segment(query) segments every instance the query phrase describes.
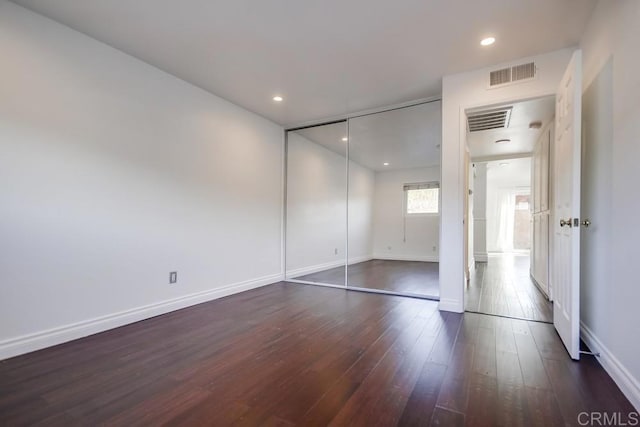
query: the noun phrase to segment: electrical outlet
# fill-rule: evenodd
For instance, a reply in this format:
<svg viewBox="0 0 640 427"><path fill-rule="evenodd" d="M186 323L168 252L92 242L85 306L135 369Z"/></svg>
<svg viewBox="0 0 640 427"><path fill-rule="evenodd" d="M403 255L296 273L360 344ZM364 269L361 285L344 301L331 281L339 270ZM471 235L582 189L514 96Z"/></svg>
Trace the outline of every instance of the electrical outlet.
<svg viewBox="0 0 640 427"><path fill-rule="evenodd" d="M392 250L392 246L388 246L387 248L390 252Z"/></svg>
<svg viewBox="0 0 640 427"><path fill-rule="evenodd" d="M177 272L170 272L169 277L169 282L170 284L174 284L177 283Z"/></svg>
<svg viewBox="0 0 640 427"><path fill-rule="evenodd" d="M436 250L436 246L433 246L432 249L435 253Z"/></svg>
<svg viewBox="0 0 640 427"><path fill-rule="evenodd" d="M338 248L335 248L334 250L334 254L337 255L338 253Z"/></svg>

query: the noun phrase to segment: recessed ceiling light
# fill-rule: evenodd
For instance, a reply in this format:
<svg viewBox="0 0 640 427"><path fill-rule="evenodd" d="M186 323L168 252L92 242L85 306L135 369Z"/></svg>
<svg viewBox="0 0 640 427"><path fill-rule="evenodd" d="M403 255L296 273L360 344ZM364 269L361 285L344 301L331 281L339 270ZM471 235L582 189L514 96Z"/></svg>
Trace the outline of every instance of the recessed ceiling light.
<svg viewBox="0 0 640 427"><path fill-rule="evenodd" d="M496 39L493 37L489 37L482 39L481 42L480 42L482 46L489 46L495 43Z"/></svg>
<svg viewBox="0 0 640 427"><path fill-rule="evenodd" d="M388 162L384 162L383 165L384 166L389 166L389 163Z"/></svg>
<svg viewBox="0 0 640 427"><path fill-rule="evenodd" d="M348 138L347 137L343 137L342 140L343 142L347 142L348 140Z"/></svg>
<svg viewBox="0 0 640 427"><path fill-rule="evenodd" d="M274 96L273 99L273 101L279 102L283 101L283 97L281 96Z"/></svg>
<svg viewBox="0 0 640 427"><path fill-rule="evenodd" d="M508 139L500 139L495 141L496 144L508 143L512 140Z"/></svg>

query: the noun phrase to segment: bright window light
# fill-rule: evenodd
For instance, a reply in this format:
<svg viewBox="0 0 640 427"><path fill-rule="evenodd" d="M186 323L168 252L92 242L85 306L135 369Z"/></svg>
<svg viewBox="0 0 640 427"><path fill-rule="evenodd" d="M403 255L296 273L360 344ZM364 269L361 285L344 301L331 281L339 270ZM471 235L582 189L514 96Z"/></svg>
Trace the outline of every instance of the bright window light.
<svg viewBox="0 0 640 427"><path fill-rule="evenodd" d="M434 215L439 213L439 183L425 183L423 184L408 184L404 186L405 192L405 215Z"/></svg>

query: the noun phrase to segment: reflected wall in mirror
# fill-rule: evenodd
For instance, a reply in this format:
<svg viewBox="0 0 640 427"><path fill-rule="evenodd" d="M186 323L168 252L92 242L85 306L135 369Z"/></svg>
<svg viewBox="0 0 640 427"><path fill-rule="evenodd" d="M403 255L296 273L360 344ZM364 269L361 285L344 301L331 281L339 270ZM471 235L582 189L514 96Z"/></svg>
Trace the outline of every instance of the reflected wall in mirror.
<svg viewBox="0 0 640 427"><path fill-rule="evenodd" d="M287 132L286 224L286 278L300 280L306 282L345 286L347 218L347 121Z"/></svg>
<svg viewBox="0 0 640 427"><path fill-rule="evenodd" d="M439 293L439 269L438 258L440 219L439 214L440 188L441 103L437 101L349 119L349 170L348 243L349 251L348 286L412 295L437 298Z"/></svg>

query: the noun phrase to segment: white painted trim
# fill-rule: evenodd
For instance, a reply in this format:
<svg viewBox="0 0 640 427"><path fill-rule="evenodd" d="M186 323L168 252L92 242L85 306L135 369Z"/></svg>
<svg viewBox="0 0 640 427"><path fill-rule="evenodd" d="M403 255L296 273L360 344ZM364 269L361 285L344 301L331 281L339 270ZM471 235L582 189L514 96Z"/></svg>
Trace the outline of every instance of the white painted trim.
<svg viewBox="0 0 640 427"><path fill-rule="evenodd" d="M640 381L634 377L629 371L615 356L595 335L588 327L589 326L580 321L581 337L592 352L601 354L597 359L598 361L615 382L637 411L640 411Z"/></svg>
<svg viewBox="0 0 640 427"><path fill-rule="evenodd" d="M286 125L284 126L285 130L295 129L300 127L315 126L324 124L335 121L346 120L372 114L380 113L392 110L419 105L434 102L442 102L442 96L433 96L431 97L421 98L405 102L364 110L362 110L346 114L331 116L318 120L314 120L291 124Z"/></svg>
<svg viewBox="0 0 640 427"><path fill-rule="evenodd" d="M373 259L386 260L409 261L434 262L439 262L439 257L434 255L421 256L409 255L404 256L402 255L377 254L376 254L374 254Z"/></svg>
<svg viewBox="0 0 640 427"><path fill-rule="evenodd" d="M520 159L529 158L533 157L531 152L526 152L524 153L520 153L501 155L488 156L471 158L472 163L485 163L494 161L507 160Z"/></svg>
<svg viewBox="0 0 640 427"><path fill-rule="evenodd" d="M440 298L439 305L438 307L440 311L446 311L460 313L464 312L462 301L454 299L444 299Z"/></svg>
<svg viewBox="0 0 640 427"><path fill-rule="evenodd" d="M287 278L293 278L326 270L339 267L344 266L344 261L340 260L321 264L318 264L306 267L299 268L297 269L287 270L286 275ZM360 257L355 257L348 260L348 265L369 261L374 258L370 256L362 256Z"/></svg>
<svg viewBox="0 0 640 427"><path fill-rule="evenodd" d="M488 253L486 252L474 252L474 257L476 262L488 262Z"/></svg>
<svg viewBox="0 0 640 427"><path fill-rule="evenodd" d="M373 259L373 257L369 255L365 255L367 256L354 257L349 259L348 264L348 265L352 265L355 264L369 261Z"/></svg>
<svg viewBox="0 0 640 427"><path fill-rule="evenodd" d="M129 324L198 304L263 286L283 280L282 272L213 289L184 296L115 313L22 336L5 340L0 342L0 360L16 356L63 343Z"/></svg>

